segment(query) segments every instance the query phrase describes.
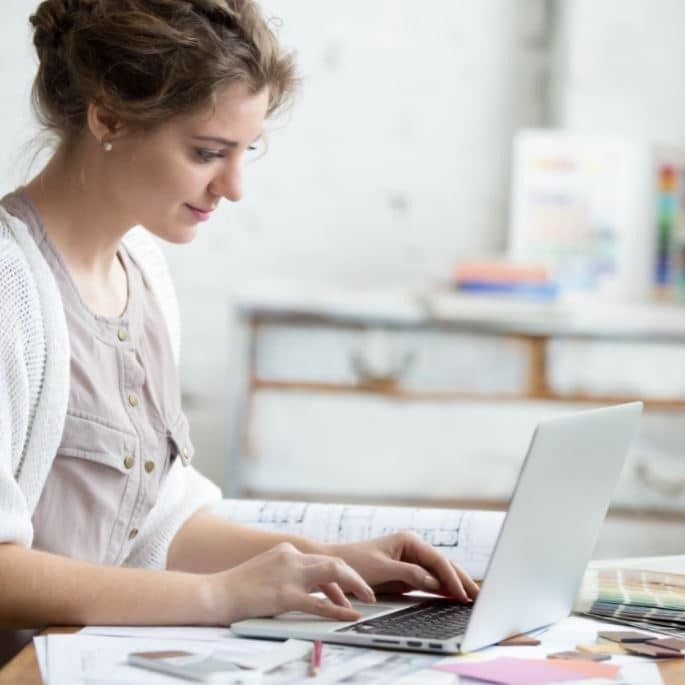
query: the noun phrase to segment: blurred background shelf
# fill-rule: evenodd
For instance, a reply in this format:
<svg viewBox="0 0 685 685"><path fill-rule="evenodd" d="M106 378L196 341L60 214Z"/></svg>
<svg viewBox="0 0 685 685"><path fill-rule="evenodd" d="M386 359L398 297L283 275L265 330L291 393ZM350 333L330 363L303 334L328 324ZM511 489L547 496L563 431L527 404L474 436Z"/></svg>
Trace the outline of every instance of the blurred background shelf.
<svg viewBox="0 0 685 685"><path fill-rule="evenodd" d="M685 448L681 438L685 407L685 327L675 318L669 327L670 307L612 309L615 319L599 314L575 324L569 310L565 317L531 316L521 324L503 302L501 316L454 316L425 306L425 299L398 292L396 310L387 296L384 308L354 316L351 306L339 307L343 297L338 293L329 309L320 297L309 309L306 300L275 302L247 296L236 308L239 356L232 366L242 370L232 404L227 492L232 495L294 499L505 508L534 426L541 419L563 411L637 399L645 400L647 411L613 499L611 513L595 553L600 557L681 552L685 507Z"/></svg>

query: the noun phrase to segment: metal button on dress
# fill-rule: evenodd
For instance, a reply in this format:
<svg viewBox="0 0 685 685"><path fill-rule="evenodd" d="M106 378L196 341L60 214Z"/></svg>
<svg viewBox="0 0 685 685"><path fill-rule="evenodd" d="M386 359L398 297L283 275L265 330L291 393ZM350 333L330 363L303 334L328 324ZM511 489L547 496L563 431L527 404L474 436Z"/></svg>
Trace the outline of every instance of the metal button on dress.
<svg viewBox="0 0 685 685"><path fill-rule="evenodd" d="M133 466L135 462L135 458L131 455L126 455L123 462L126 469L131 469Z"/></svg>
<svg viewBox="0 0 685 685"><path fill-rule="evenodd" d="M153 460L149 460L145 461L144 466L145 470L148 474L153 472L155 468L155 464Z"/></svg>
<svg viewBox="0 0 685 685"><path fill-rule="evenodd" d="M136 407L139 403L139 399L136 393L130 393L128 397L129 404L133 407Z"/></svg>
<svg viewBox="0 0 685 685"><path fill-rule="evenodd" d="M120 328L117 333L117 338L118 336L119 341L123 342L127 341L129 336L128 331L124 328Z"/></svg>
<svg viewBox="0 0 685 685"><path fill-rule="evenodd" d="M133 540L138 534L139 530L135 528L130 531L129 536L128 535L129 540Z"/></svg>

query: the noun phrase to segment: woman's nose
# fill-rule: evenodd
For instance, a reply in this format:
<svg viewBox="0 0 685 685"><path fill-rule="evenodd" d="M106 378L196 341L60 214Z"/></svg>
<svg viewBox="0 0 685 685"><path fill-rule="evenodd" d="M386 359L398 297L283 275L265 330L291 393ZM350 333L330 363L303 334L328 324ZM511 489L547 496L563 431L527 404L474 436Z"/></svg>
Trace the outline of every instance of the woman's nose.
<svg viewBox="0 0 685 685"><path fill-rule="evenodd" d="M212 194L219 197L224 197L232 202L237 202L241 199L243 194L242 185L242 171L239 164L230 164L225 168L211 182L209 189Z"/></svg>

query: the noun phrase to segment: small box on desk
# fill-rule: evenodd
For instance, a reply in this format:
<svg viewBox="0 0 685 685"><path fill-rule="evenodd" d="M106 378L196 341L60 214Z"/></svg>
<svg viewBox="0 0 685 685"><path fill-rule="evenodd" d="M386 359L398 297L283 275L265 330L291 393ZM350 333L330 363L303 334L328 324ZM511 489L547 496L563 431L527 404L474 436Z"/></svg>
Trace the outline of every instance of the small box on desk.
<svg viewBox="0 0 685 685"><path fill-rule="evenodd" d="M590 135L555 129L529 129L518 132L514 144L509 243L511 258L547 263L553 271L555 279L565 294L587 294L613 300L646 300L656 295L671 299L685 298L685 150L660 146L625 137Z"/></svg>

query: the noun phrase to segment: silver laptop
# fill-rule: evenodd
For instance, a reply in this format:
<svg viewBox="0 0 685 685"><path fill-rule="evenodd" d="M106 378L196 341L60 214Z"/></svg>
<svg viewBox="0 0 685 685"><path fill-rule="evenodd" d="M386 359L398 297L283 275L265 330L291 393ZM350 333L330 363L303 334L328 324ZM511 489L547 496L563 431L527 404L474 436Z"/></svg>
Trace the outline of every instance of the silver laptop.
<svg viewBox="0 0 685 685"><path fill-rule="evenodd" d="M450 654L472 651L555 622L569 614L641 415L642 402L632 403L564 415L541 422L535 430L505 519L486 572L479 595L471 606L440 598L410 597L387 601L380 599L375 605L353 604L364 615L357 622L339 622L298 612L290 612L271 618L243 620L231 625L234 634L248 637L318 639L330 642Z"/></svg>

